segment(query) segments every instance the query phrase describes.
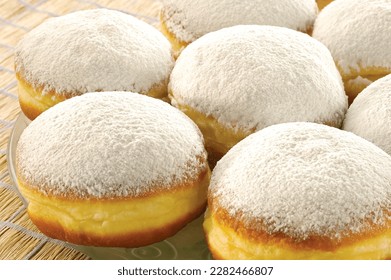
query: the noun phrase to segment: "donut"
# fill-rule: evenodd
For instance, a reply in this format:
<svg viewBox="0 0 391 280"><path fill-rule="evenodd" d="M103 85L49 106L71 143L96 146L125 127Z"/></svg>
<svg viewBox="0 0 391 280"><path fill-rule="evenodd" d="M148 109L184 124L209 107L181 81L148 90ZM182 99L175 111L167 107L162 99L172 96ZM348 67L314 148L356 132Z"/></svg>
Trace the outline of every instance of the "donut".
<svg viewBox="0 0 391 280"><path fill-rule="evenodd" d="M203 133L208 153L218 159L226 153L231 147L250 134L273 124L296 121L318 122L337 127L341 126L347 107L347 100L340 75L327 48L316 40L306 34L282 27L247 25L226 28L205 35L188 46L179 56L171 74L168 91L171 104L186 113L199 127Z"/></svg>
<svg viewBox="0 0 391 280"><path fill-rule="evenodd" d="M163 101L136 93L124 92L103 92L99 94L88 93L64 101L50 108L34 120L23 132L17 145L16 154L16 174L21 193L28 201L28 214L35 225L47 236L79 245L110 247L138 247L154 243L173 235L205 210L207 189L210 176L202 135L194 123L181 112Z"/></svg>
<svg viewBox="0 0 391 280"><path fill-rule="evenodd" d="M317 6L314 0L281 0L277 1L271 0L222 0L218 1L202 0L184 0L180 1L172 0L165 0L160 13L161 30L166 36L172 44L175 53L179 53L186 46L200 37L210 32L216 31L223 28L243 24L251 24L281 26L304 32L311 32L318 11Z"/></svg>
<svg viewBox="0 0 391 280"><path fill-rule="evenodd" d="M158 98L165 98L167 94L167 85L169 76L174 64L174 60L171 46L168 40L155 28L127 14L117 11L105 9L94 9L75 12L62 16L48 19L27 34L16 46L15 59L15 70L18 83L19 100L22 111L31 120L50 107L66 99L89 92L106 91L132 91Z"/></svg>
<svg viewBox="0 0 391 280"><path fill-rule="evenodd" d="M391 157L375 145L360 137L346 131L315 123L298 122L274 125L251 135L232 148L217 164L213 171L208 194L208 209L205 216L204 229L209 249L215 259L390 259L391 252Z"/></svg>
<svg viewBox="0 0 391 280"><path fill-rule="evenodd" d="M391 74L374 82L360 93L350 106L345 117L342 128L347 131L352 132L361 137L375 144L386 152L391 155L391 145L390 141L391 137Z"/></svg>
<svg viewBox="0 0 391 280"><path fill-rule="evenodd" d="M391 55L389 42L391 41L391 0L363 0L361 1L349 0L343 1L334 1L323 10L319 14L314 24L313 37L320 41L329 48L343 79L346 92L349 97L349 103L351 104L356 96L366 87L371 83L376 80L391 73Z"/></svg>
<svg viewBox="0 0 391 280"><path fill-rule="evenodd" d="M319 10L321 10L326 6L332 2L334 0L316 0Z"/></svg>

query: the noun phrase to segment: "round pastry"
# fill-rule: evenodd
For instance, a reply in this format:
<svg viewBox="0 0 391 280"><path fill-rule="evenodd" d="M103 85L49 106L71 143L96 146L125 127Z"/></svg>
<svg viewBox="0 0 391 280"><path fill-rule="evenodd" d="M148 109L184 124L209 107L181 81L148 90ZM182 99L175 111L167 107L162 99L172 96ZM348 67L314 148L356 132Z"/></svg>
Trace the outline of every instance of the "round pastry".
<svg viewBox="0 0 391 280"><path fill-rule="evenodd" d="M15 66L18 83L20 104L23 111L28 118L33 119L45 110L61 101L87 92L106 91L132 91L158 98L163 98L167 96L167 85L169 76L174 64L171 45L165 37L155 28L127 14L113 10L101 9L74 12L64 16L48 19L30 32L17 44L15 58Z"/></svg>
<svg viewBox="0 0 391 280"><path fill-rule="evenodd" d="M325 44L330 50L344 81L345 89L351 103L358 94L367 86L372 82L390 73L391 73L391 51L389 42L391 41L391 0L364 0L360 1L352 0L345 0L343 1L334 1L323 10L316 19L313 32L313 37Z"/></svg>
<svg viewBox="0 0 391 280"><path fill-rule="evenodd" d="M304 121L324 123L333 126L340 127L347 109L347 100L340 75L329 52L326 47L306 34L282 27L248 25L226 28L206 35L189 45L180 55L170 77L169 94L172 104L183 111L197 123L203 133L208 151L218 158L243 138L254 132L273 124L296 121Z"/></svg>
<svg viewBox="0 0 391 280"><path fill-rule="evenodd" d="M199 0L183 0L179 1L175 0L165 0L160 14L161 26L161 30L172 43L174 51L178 53L191 42L208 33L214 31L227 27L243 24L251 24L281 26L310 33L318 11L314 0L281 0L277 1L273 0Z"/></svg>
<svg viewBox="0 0 391 280"><path fill-rule="evenodd" d="M214 258L219 259L384 259L391 258L391 172L391 157L373 144L353 134L338 129L315 123L286 123L272 126L250 136L231 149L218 163L213 171L208 194L208 208L204 223L204 228L209 248Z"/></svg>
<svg viewBox="0 0 391 280"><path fill-rule="evenodd" d="M326 6L332 2L334 0L316 0L319 10L321 10Z"/></svg>
<svg viewBox="0 0 391 280"><path fill-rule="evenodd" d="M44 112L25 129L19 140L16 153L16 171L20 190L29 202L28 212L32 220L43 233L51 237L82 245L121 247L137 247L160 241L174 234L204 211L206 204L206 195L210 174L201 133L192 121L182 113L163 101L130 92L104 92L99 94L89 93L62 102Z"/></svg>
<svg viewBox="0 0 391 280"><path fill-rule="evenodd" d="M376 81L366 88L354 101L348 109L343 125L343 129L354 133L372 142L381 148L386 152L391 155L391 85L391 75L389 75Z"/></svg>

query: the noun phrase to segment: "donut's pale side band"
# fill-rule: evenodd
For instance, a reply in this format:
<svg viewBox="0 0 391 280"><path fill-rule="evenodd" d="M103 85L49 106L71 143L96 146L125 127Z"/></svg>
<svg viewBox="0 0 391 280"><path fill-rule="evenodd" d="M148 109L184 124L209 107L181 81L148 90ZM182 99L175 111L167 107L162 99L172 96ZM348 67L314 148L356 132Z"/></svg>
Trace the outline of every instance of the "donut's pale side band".
<svg viewBox="0 0 391 280"><path fill-rule="evenodd" d="M236 144L243 139L255 131L245 132L241 130L230 129L224 126L219 122L212 116L208 116L186 105L179 105L179 104L175 106L187 115L187 116L195 122L201 131L204 137L206 149L214 154L219 157L223 156L225 154Z"/></svg>
<svg viewBox="0 0 391 280"><path fill-rule="evenodd" d="M37 91L22 78L17 74L18 88L18 94L20 106L24 114L31 120L35 119L40 114L58 103L67 99L65 96L61 96L51 93L43 94Z"/></svg>
<svg viewBox="0 0 391 280"><path fill-rule="evenodd" d="M67 199L59 197L51 197L43 194L19 181L19 185L22 193L29 202L28 213L33 221L43 233L51 237L82 245L128 247L138 247L160 241L174 234L181 228L204 211L206 203L206 194L209 183L210 173L209 169L200 174L199 178L195 181L186 183L182 186L171 191L163 191L143 197L124 199Z"/></svg>
<svg viewBox="0 0 391 280"><path fill-rule="evenodd" d="M23 112L30 120L34 120L37 116L51 107L71 97L73 95L62 95L51 92L44 94L39 90L34 89L32 86L19 75L16 75L18 83L18 93L20 106ZM145 95L166 101L167 101L167 87L168 81L164 81L160 83L153 86Z"/></svg>
<svg viewBox="0 0 391 280"><path fill-rule="evenodd" d="M344 70L341 66L336 63L338 69L341 74L344 83L345 91L349 99L349 103L350 105L360 92L364 89L371 83L391 73L391 69L384 67L364 67L360 65L356 68L349 68L349 71Z"/></svg>
<svg viewBox="0 0 391 280"><path fill-rule="evenodd" d="M391 231L390 229L380 234L375 234L366 239L358 240L350 244L342 245L336 249L331 251L313 249L313 250L306 249L300 250L285 246L283 240L278 244L264 244L253 241L249 238L241 235L236 231L220 223L207 209L204 224L204 229L206 233L208 245L215 259L273 259L277 260L310 259L316 260L325 259L346 259L350 260L357 259L367 259L382 260L391 258Z"/></svg>
<svg viewBox="0 0 391 280"><path fill-rule="evenodd" d="M187 115L191 119L195 122L201 131L203 135L205 142L205 146L209 154L213 154L211 155L218 160L229 151L232 147L245 138L256 131L255 128L250 131L244 131L239 129L235 130L222 125L217 119L212 116L208 116L194 109L187 105L182 105L177 102L174 102L176 107ZM331 121L324 121L320 123L330 126L339 128L341 125L339 120L333 120ZM169 93L169 97L171 100L176 99L172 93Z"/></svg>
<svg viewBox="0 0 391 280"><path fill-rule="evenodd" d="M168 28L163 19L163 17L164 16L160 15L160 30L165 36L169 41L171 43L175 58L177 58L181 52L189 43L183 42L178 40L173 33L170 32Z"/></svg>

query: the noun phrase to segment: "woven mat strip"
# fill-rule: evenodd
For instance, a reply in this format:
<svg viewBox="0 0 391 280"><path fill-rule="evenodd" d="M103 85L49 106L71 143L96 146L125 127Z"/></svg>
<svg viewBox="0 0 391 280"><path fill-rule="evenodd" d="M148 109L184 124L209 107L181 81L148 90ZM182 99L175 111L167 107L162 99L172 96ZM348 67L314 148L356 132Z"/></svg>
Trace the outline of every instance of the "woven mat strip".
<svg viewBox="0 0 391 280"><path fill-rule="evenodd" d="M11 180L7 167L7 146L16 119L20 112L17 96L17 85L13 65L13 59L14 47L22 36L48 18L79 10L105 7L122 11L135 16L151 24L156 26L158 22L157 18L160 2L156 0L70 0L66 1L60 0L0 0L0 259L87 259L89 257L77 251L62 241L51 239L39 232L28 217L25 206L19 196L16 188Z"/></svg>

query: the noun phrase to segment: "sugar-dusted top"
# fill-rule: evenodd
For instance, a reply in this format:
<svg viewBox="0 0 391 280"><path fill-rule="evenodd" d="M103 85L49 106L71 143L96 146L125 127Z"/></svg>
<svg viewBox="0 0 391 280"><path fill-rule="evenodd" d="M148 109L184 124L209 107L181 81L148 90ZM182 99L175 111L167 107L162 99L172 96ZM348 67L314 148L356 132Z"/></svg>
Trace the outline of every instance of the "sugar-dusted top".
<svg viewBox="0 0 391 280"><path fill-rule="evenodd" d="M206 153L203 146L203 139L198 129L192 121L181 112L162 101L130 92L107 92L103 93L88 93L81 96L72 98L53 107L43 113L26 128L20 138L17 148L17 161L18 179L39 188L41 192L49 192L55 195L64 196L70 193L80 197L101 197L139 196L154 191L157 187L167 189L171 186L192 179L206 168Z"/></svg>
<svg viewBox="0 0 391 280"><path fill-rule="evenodd" d="M297 30L305 31L311 28L315 20L318 10L315 0L211 0L165 0L161 13L162 18L169 31L175 35L180 41L187 42L191 42L205 34L227 27L243 24L251 24L281 26Z"/></svg>
<svg viewBox="0 0 391 280"><path fill-rule="evenodd" d="M306 34L285 28L268 26L245 25L227 28L207 34L191 44L181 53L170 77L170 85L173 105L188 105L200 112L214 117L222 124L228 127L238 128L244 131L258 130L273 124L292 121L332 122L337 125L341 125L347 106L347 100L340 75L329 52L326 47Z"/></svg>
<svg viewBox="0 0 391 280"><path fill-rule="evenodd" d="M155 85L164 81L168 78L174 64L170 43L158 30L148 24L122 12L105 9L96 9L76 12L47 20L27 34L17 45L15 59L16 71L21 73L22 77L32 84L35 88L43 86L43 93L53 90L58 94L65 94L73 96L91 91L132 91L145 93Z"/></svg>
<svg viewBox="0 0 391 280"><path fill-rule="evenodd" d="M336 62L346 74L350 73L351 69L359 70L359 67L382 67L391 68L391 49L390 45L391 37L391 0L346 0L342 1L334 1L321 11L315 22L313 33L313 37L319 40L329 48Z"/></svg>
<svg viewBox="0 0 391 280"><path fill-rule="evenodd" d="M369 224L381 225L390 220L391 200L391 157L373 144L351 133L323 125L311 123L286 123L272 126L250 136L231 149L217 164L213 172L210 187L210 194L216 198L221 206L227 209L230 215L238 215L239 220L255 228L259 227L270 233L282 233L300 240L315 234L337 240L347 234L363 232Z"/></svg>
<svg viewBox="0 0 391 280"><path fill-rule="evenodd" d="M372 142L391 155L391 86L391 75L389 75L373 83L361 92L348 109L343 125L343 129L354 133Z"/></svg>

